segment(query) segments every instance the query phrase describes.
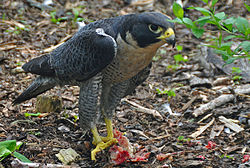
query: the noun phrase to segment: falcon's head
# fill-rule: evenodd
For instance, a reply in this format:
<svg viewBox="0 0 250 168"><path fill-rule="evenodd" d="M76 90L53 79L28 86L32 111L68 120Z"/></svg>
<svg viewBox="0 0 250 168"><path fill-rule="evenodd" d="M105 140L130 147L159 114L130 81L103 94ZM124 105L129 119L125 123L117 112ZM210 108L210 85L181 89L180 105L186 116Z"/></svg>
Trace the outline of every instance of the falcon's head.
<svg viewBox="0 0 250 168"><path fill-rule="evenodd" d="M167 16L161 13L155 12L147 12L139 14L128 15L126 22L128 24L124 25L122 35L124 40L128 43L132 44L136 42L137 46L144 48L151 45L161 46L165 43L171 44L174 47L176 41L175 38L174 27L174 23L170 22L169 23L170 17Z"/></svg>

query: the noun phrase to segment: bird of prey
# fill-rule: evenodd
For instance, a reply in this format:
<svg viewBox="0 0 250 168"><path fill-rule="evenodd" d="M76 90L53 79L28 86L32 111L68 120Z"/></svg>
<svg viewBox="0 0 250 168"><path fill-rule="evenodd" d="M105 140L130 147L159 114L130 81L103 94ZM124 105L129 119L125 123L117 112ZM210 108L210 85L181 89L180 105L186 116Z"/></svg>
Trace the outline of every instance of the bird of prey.
<svg viewBox="0 0 250 168"><path fill-rule="evenodd" d="M122 98L129 94L148 77L150 71L152 59L159 47L166 43L168 43L174 46L175 42L174 24L170 22L170 18L164 14L153 12L147 12L138 14L130 14L101 20L88 24L77 31L73 37L48 54L33 59L21 67L27 72L39 75L23 93L14 100L13 104L17 104L41 94L57 85L61 86L66 85L77 85L80 87L79 102L79 118L81 129L90 129L93 135L93 143L96 147L91 153L91 159L96 161L95 154L117 142L113 135L112 120L112 116L116 107ZM104 118L107 130L107 136L103 137L99 135L96 125L100 117Z"/></svg>

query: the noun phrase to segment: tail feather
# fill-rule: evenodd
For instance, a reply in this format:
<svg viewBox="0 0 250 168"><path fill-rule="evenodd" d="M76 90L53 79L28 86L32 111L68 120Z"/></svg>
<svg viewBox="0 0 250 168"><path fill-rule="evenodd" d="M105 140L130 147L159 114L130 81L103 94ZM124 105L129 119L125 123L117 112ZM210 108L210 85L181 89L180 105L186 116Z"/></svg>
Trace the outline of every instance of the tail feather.
<svg viewBox="0 0 250 168"><path fill-rule="evenodd" d="M18 104L35 97L38 95L43 93L50 89L51 89L57 85L57 83L56 79L51 77L47 77L39 76L39 77L35 79L29 87L20 95L13 101L13 105L14 105Z"/></svg>

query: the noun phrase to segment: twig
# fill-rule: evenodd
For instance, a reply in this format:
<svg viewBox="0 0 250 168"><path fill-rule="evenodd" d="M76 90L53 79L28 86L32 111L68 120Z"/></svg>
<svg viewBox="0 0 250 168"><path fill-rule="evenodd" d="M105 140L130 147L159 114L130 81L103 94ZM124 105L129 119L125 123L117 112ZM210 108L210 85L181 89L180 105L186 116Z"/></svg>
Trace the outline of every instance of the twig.
<svg viewBox="0 0 250 168"><path fill-rule="evenodd" d="M182 107L181 111L184 111L188 109L191 105L197 98L197 96L195 96L190 99L192 100L190 100Z"/></svg>
<svg viewBox="0 0 250 168"><path fill-rule="evenodd" d="M220 96L206 104L201 105L200 107L194 110L193 115L196 117L203 114L208 111L213 109L224 104L233 100L235 96L234 94L224 94ZM239 86L233 91L236 93L236 95L249 94L250 92L250 84L245 84L247 85Z"/></svg>
<svg viewBox="0 0 250 168"><path fill-rule="evenodd" d="M151 139L141 131L139 130L131 129L133 130L129 130L129 131L140 135L148 139Z"/></svg>
<svg viewBox="0 0 250 168"><path fill-rule="evenodd" d="M160 119L164 119L163 118L160 113L156 110L149 109L142 106L134 102L130 101L126 99L123 99L123 101L124 101L133 106L134 106L137 111L144 113L153 115L155 117L159 117Z"/></svg>
<svg viewBox="0 0 250 168"><path fill-rule="evenodd" d="M200 127L199 130L190 135L190 137L195 138L197 137L204 132L207 128L211 126L215 120L215 118L213 118L209 123L204 126Z"/></svg>
<svg viewBox="0 0 250 168"><path fill-rule="evenodd" d="M19 124L17 123L22 123L27 122L28 123L37 124L37 123L31 120L15 120L17 121L12 121L14 122L10 123L10 126L13 126Z"/></svg>
<svg viewBox="0 0 250 168"><path fill-rule="evenodd" d="M157 140L169 137L171 136L168 134L166 135L159 136L157 137L151 139L153 140Z"/></svg>
<svg viewBox="0 0 250 168"><path fill-rule="evenodd" d="M211 113L205 116L199 121L197 123L199 124L203 121L208 118L212 115L214 114Z"/></svg>
<svg viewBox="0 0 250 168"><path fill-rule="evenodd" d="M216 125L214 125L210 133L210 139L214 139L215 136L219 136L223 130L224 129L224 125L214 126Z"/></svg>
<svg viewBox="0 0 250 168"><path fill-rule="evenodd" d="M238 133L244 130L245 129L241 127L237 124L233 122L229 119L225 118L224 116L220 116L219 119L219 120L225 124L225 126L229 128Z"/></svg>
<svg viewBox="0 0 250 168"><path fill-rule="evenodd" d="M21 168L19 167L26 168L41 168L39 167L46 168L77 168L77 166L72 166L74 165L69 166L69 165L56 164L52 164L36 163L25 163L17 159L16 159L11 162L11 166L14 168Z"/></svg>

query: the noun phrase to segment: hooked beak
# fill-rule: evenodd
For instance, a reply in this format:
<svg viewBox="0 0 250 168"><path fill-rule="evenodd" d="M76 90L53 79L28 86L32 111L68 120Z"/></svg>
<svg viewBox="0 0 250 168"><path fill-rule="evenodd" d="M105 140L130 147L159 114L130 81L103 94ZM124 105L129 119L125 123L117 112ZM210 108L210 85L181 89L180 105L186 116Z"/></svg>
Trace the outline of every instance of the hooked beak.
<svg viewBox="0 0 250 168"><path fill-rule="evenodd" d="M160 39L168 43L169 44L170 44L174 47L176 42L174 30L172 28L168 28L160 37L157 38Z"/></svg>

